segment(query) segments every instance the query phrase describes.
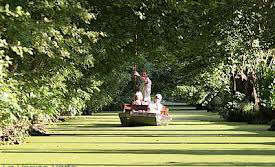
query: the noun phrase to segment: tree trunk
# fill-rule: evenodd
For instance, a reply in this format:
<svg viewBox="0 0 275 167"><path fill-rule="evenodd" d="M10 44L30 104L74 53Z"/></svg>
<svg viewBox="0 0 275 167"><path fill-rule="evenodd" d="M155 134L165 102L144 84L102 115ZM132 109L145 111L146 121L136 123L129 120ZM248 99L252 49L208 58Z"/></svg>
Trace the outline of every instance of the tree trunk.
<svg viewBox="0 0 275 167"><path fill-rule="evenodd" d="M251 73L252 87L253 87L252 96L254 101L253 101L255 105L255 106L259 106L260 100L260 99L257 92L256 88L256 84L255 83L257 78L255 73L253 73L252 75Z"/></svg>
<svg viewBox="0 0 275 167"><path fill-rule="evenodd" d="M253 90L252 94L254 101L255 106L259 106L260 99L259 99L256 89L254 82L253 84Z"/></svg>
<svg viewBox="0 0 275 167"><path fill-rule="evenodd" d="M237 93L236 92L236 80L234 76L233 81L233 94Z"/></svg>

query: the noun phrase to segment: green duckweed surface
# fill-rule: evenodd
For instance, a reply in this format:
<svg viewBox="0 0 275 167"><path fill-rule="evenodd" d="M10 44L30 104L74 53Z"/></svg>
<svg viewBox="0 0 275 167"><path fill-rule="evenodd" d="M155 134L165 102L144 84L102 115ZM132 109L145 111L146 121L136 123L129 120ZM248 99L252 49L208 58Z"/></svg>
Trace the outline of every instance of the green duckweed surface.
<svg viewBox="0 0 275 167"><path fill-rule="evenodd" d="M267 131L268 125L252 125L243 123L223 122L217 114L211 113L201 110L195 110L178 106L170 109L173 119L169 126L156 127L152 126L142 127L121 127L117 112L102 112L89 117L77 117L58 124L49 126L50 136L45 136L29 137L24 144L18 145L0 146L0 167L5 166L71 166L96 166L135 166L139 167L148 166L225 166L275 166L275 132Z"/></svg>

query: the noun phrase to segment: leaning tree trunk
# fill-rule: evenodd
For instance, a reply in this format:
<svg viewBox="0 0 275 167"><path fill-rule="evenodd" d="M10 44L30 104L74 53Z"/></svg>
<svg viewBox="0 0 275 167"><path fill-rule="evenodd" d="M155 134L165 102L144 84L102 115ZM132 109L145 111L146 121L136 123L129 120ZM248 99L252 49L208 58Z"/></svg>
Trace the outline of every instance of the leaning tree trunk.
<svg viewBox="0 0 275 167"><path fill-rule="evenodd" d="M236 91L236 80L234 72L232 72L232 80L231 78L232 84L232 90L231 90L233 95L235 95Z"/></svg>
<svg viewBox="0 0 275 167"><path fill-rule="evenodd" d="M259 106L260 100L260 99L257 92L256 87L256 82L257 78L255 73L253 73L252 75L251 73L252 87L252 95L251 96L253 97L253 101L255 105L255 106Z"/></svg>
<svg viewBox="0 0 275 167"><path fill-rule="evenodd" d="M258 94L256 90L255 84L253 82L253 90L252 95L254 100L254 104L257 106L259 106L260 101L260 97L259 99Z"/></svg>

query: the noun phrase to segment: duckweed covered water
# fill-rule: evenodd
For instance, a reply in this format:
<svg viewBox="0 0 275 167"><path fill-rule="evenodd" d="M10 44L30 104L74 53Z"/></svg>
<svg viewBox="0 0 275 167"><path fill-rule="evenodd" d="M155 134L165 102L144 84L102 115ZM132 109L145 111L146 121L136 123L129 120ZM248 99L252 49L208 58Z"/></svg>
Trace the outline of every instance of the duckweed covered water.
<svg viewBox="0 0 275 167"><path fill-rule="evenodd" d="M131 166L129 167L137 166L203 166L275 166L275 133L265 130L269 127L265 125L250 125L242 123L231 123L223 122L217 114L210 113L200 110L180 109L170 110L173 116L173 120L169 126L157 127L121 127L117 112L106 112L98 113L90 117L79 117L54 125L49 126L50 136L29 137L23 145L0 146L0 164L6 166L10 165L17 166L43 166Z"/></svg>

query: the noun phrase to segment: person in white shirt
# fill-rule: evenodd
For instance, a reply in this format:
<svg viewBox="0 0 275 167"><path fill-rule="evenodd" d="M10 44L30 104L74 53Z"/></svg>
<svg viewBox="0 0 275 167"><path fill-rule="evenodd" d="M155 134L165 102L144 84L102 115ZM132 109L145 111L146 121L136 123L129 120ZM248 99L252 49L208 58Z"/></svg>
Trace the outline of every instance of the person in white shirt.
<svg viewBox="0 0 275 167"><path fill-rule="evenodd" d="M143 97L143 100L144 102L149 104L151 101L151 96L150 98L151 92L151 90L152 82L149 77L146 71L143 71L141 77L140 75L136 70L134 74L134 75L140 77L140 78L142 82L140 86L140 88L139 88L142 93Z"/></svg>
<svg viewBox="0 0 275 167"><path fill-rule="evenodd" d="M139 91L135 93L135 97L133 103L131 104L136 105L142 105L147 107L143 109L133 108L132 109L133 112L146 112L148 109L148 103L147 103L143 101L143 97L142 92Z"/></svg>
<svg viewBox="0 0 275 167"><path fill-rule="evenodd" d="M155 99L154 97L154 102L150 104L149 109L150 107L150 112L160 114L162 110L163 106L161 103L162 97L162 95L160 94L156 94Z"/></svg>
<svg viewBox="0 0 275 167"><path fill-rule="evenodd" d="M136 105L142 105L143 103L143 96L141 92L139 91L135 93L134 100L133 104Z"/></svg>

